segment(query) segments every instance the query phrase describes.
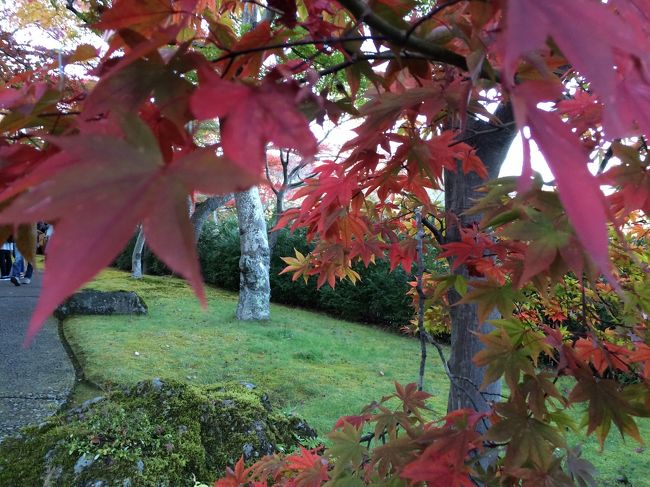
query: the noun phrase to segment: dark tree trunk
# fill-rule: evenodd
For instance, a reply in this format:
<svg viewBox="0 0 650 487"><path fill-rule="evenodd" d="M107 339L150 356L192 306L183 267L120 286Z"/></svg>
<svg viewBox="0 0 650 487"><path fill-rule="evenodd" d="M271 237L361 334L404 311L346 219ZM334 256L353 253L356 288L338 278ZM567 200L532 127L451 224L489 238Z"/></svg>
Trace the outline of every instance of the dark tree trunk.
<svg viewBox="0 0 650 487"><path fill-rule="evenodd" d="M449 293L451 324L451 355L448 363L452 378L448 402L448 411L466 408L482 411L488 410L490 401L498 401L502 387L499 381L480 389L484 375L484 370L474 365L472 359L475 354L482 349L482 344L474 332L485 333L494 329L489 323L479 323L476 304L453 305L460 300L460 296L453 288ZM481 194L475 190L486 182L474 173L464 175L459 163L457 172L446 171L445 176L446 242L460 241L459 225L462 228L470 226L481 219L481 215L465 215L464 213ZM477 154L485 165L490 179L496 178L516 133L512 124L513 116L509 106L503 105L497 111L496 115L507 127L500 130L480 134L493 128L488 122L474 121L469 123L465 138L475 134L467 143L476 148ZM467 271L462 265L455 272L467 277ZM500 317L496 310L488 317L492 320Z"/></svg>

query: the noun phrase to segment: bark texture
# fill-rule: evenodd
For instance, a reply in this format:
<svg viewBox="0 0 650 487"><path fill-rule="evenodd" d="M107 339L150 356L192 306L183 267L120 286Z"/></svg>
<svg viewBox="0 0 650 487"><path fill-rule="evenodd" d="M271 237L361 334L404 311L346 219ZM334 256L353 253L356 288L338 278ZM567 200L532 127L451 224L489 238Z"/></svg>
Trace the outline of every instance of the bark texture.
<svg viewBox="0 0 650 487"><path fill-rule="evenodd" d="M132 277L139 279L143 277L142 257L146 240L142 224L140 225L136 241L132 255Z"/></svg>
<svg viewBox="0 0 650 487"><path fill-rule="evenodd" d="M451 323L451 353L448 364L452 377L448 401L448 411L466 408L482 411L488 410L490 402L499 400L501 389L500 380L481 389L485 370L474 365L472 358L483 347L475 333L487 333L494 328L488 323L479 323L477 306L473 304L454 305L462 298L453 288L449 293ZM468 227L481 219L481 215L465 215L464 212L472 206L474 200L480 196L476 189L486 182L474 173L464 174L459 164L457 172L445 171L446 242L460 241L460 228ZM510 106L504 105L497 110L496 116L508 127L497 131L490 131L493 127L486 122L474 121L469 123L465 138L472 136L467 142L475 147L489 174L489 179L496 178L516 133L511 123L513 118ZM467 276L467 270L462 266L454 272ZM488 319L499 319L499 314L495 309Z"/></svg>
<svg viewBox="0 0 650 487"><path fill-rule="evenodd" d="M240 260L240 284L239 299L236 316L240 320L269 320L270 289L269 274L270 255L265 218L263 208L257 187L253 187L246 191L239 193L235 195L239 227L241 255Z"/></svg>

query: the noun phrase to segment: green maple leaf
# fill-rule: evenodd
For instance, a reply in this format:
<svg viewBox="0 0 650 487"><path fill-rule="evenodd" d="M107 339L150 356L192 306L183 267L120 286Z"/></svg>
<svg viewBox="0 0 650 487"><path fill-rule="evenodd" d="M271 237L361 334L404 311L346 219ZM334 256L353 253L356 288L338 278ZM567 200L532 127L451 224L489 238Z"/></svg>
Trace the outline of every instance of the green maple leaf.
<svg viewBox="0 0 650 487"><path fill-rule="evenodd" d="M512 316L513 305L514 301L519 297L519 292L512 288L511 284L502 285L493 281L472 281L469 283L473 288L456 304L476 303L478 307L478 317L481 323L485 321L493 310L496 307L502 315L508 317Z"/></svg>
<svg viewBox="0 0 650 487"><path fill-rule="evenodd" d="M552 347L546 343L546 336L540 331L524 323L517 319L509 319L491 320L491 323L496 327L504 330L511 339L514 345L522 347L530 357L537 366L537 360L541 352L546 352L550 354L552 351Z"/></svg>
<svg viewBox="0 0 650 487"><path fill-rule="evenodd" d="M529 245L526 251L523 273L520 278L520 284L526 282L543 271L550 269L558 254L562 248L569 244L571 232L564 219L564 225L556 223L558 220L553 218L553 214L548 216L536 211L531 220L520 220L510 225L503 233L507 236L516 240L528 241Z"/></svg>
<svg viewBox="0 0 650 487"><path fill-rule="evenodd" d="M324 484L324 487L364 487L366 484L359 478L354 476L348 475L342 475L333 478L329 481ZM332 474L334 477L334 472Z"/></svg>
<svg viewBox="0 0 650 487"><path fill-rule="evenodd" d="M558 430L547 423L538 420L529 416L527 407L522 397L512 399L506 403L500 404L495 408L502 419L491 427L486 434L487 439L499 442L508 442L505 460L505 467L510 468L517 468L529 461L540 468L550 463L555 448L566 448L565 440Z"/></svg>
<svg viewBox="0 0 650 487"><path fill-rule="evenodd" d="M511 389L514 389L519 381L520 372L522 371L533 376L535 372L532 362L525 352L515 343L512 340L505 330L499 329L491 333L479 337L486 347L474 356L474 360L475 364L481 367L486 366L483 384L484 386L498 380L501 376L505 375L506 381Z"/></svg>
<svg viewBox="0 0 650 487"><path fill-rule="evenodd" d="M402 403L402 408L405 413L409 413L416 417L420 422L424 422L424 419L421 415L420 410L431 410L425 405L425 400L433 396L430 394L423 391L419 391L415 383L410 383L404 386L396 382L395 384L396 388L396 397L399 398Z"/></svg>
<svg viewBox="0 0 650 487"><path fill-rule="evenodd" d="M376 447L372 453L372 464L377 467L380 475L385 476L389 473L399 470L412 461L416 459L420 447L415 439L405 436L392 439L385 444Z"/></svg>
<svg viewBox="0 0 650 487"><path fill-rule="evenodd" d="M587 435L595 431L602 450L606 438L609 432L612 421L617 427L622 437L626 434L636 439L640 443L644 443L632 415L636 410L626 399L620 385L614 381L609 379L598 380L589 373L585 372L576 376L578 382L569 395L569 402L589 402L586 419L588 426Z"/></svg>
<svg viewBox="0 0 650 487"><path fill-rule="evenodd" d="M368 449L360 443L362 430L346 422L342 428L338 429L326 436L332 441L332 445L328 449L328 453L331 458L335 459L335 468L332 477L337 477L341 471L350 467L354 470L358 469L362 462L368 453Z"/></svg>

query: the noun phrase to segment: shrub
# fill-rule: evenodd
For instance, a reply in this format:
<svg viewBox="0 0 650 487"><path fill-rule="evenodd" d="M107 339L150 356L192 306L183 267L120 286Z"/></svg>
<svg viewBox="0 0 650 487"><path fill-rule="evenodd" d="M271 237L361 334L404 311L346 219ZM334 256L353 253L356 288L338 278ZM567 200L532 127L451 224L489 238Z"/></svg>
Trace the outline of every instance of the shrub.
<svg viewBox="0 0 650 487"><path fill-rule="evenodd" d="M358 263L354 268L361 276L361 281L355 285L348 281L340 282L334 290L327 286L317 289L315 277L306 284L301 280L293 281L290 275L278 273L286 266L280 257L294 255L294 249L306 254L312 247L306 240L304 231L292 233L283 228L280 233L270 264L271 298L273 302L323 311L343 319L372 323L398 330L409 322L413 315L413 309L407 294L411 278L400 266L391 272L387 262L379 261L366 267ZM240 249L238 224L235 218L228 217L216 224L210 221L206 222L198 245L199 258L205 281L222 288L234 291L239 291L239 263ZM171 272L147 249L143 257L143 266L146 274L163 275ZM130 270L132 252L135 241L135 236L121 255L115 260L114 265L122 270Z"/></svg>

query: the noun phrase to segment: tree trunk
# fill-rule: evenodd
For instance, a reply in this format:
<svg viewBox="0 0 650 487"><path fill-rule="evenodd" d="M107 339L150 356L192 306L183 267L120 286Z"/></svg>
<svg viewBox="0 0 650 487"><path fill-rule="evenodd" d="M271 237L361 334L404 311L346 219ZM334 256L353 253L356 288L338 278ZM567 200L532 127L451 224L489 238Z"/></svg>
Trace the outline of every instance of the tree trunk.
<svg viewBox="0 0 650 487"><path fill-rule="evenodd" d="M215 196L209 198L202 202L195 205L194 211L191 216L191 221L194 227L195 241L198 242L203 227L209 215L225 204L229 200L233 197L232 193L227 195Z"/></svg>
<svg viewBox="0 0 650 487"><path fill-rule="evenodd" d="M132 277L138 279L143 277L142 259L145 242L146 239L144 234L143 225L140 225L137 237L132 255Z"/></svg>
<svg viewBox="0 0 650 487"><path fill-rule="evenodd" d="M272 229L276 225L280 217L284 211L284 199L286 191L286 187L284 186L276 193L276 207L275 212L272 223ZM272 256L274 248L277 243L279 235L279 231L270 231L269 236L269 250L270 254Z"/></svg>
<svg viewBox="0 0 650 487"><path fill-rule="evenodd" d="M270 287L269 276L270 257L265 217L261 201L257 187L253 187L246 191L235 195L239 227L241 252L240 261L240 285L239 300L236 317L240 320L269 320Z"/></svg>
<svg viewBox="0 0 650 487"><path fill-rule="evenodd" d="M481 389L485 369L476 367L471 358L484 347L475 333L487 333L494 328L488 323L479 323L476 304L455 305L460 299L460 295L453 289L448 293L450 307L451 327L451 353L448 365L452 376L448 401L448 411L466 408L487 412L492 401L500 399L501 385L499 380ZM465 175L459 163L457 172L445 171L446 242L460 241L460 228L468 227L480 220L482 215L465 215L464 212L472 206L475 199L482 195L475 190L486 182L473 172ZM498 177L498 173L516 133L512 124L513 116L509 106L503 104L497 111L496 115L505 124L509 124L506 128L488 133L476 133L494 128L486 122L474 121L468 124L467 136L476 134L467 142L476 148L477 154L483 162L491 179ZM467 277L467 271L463 265L454 272ZM499 319L499 313L495 310L490 314L489 319Z"/></svg>

